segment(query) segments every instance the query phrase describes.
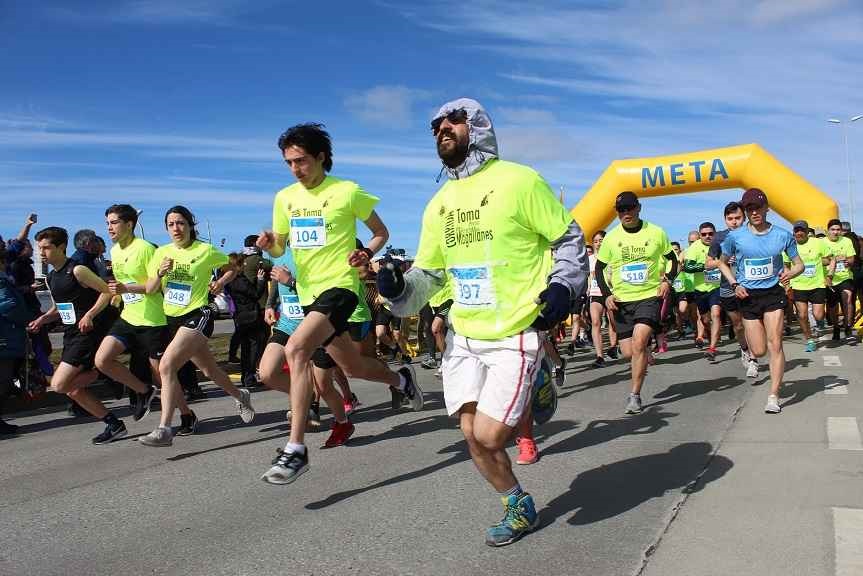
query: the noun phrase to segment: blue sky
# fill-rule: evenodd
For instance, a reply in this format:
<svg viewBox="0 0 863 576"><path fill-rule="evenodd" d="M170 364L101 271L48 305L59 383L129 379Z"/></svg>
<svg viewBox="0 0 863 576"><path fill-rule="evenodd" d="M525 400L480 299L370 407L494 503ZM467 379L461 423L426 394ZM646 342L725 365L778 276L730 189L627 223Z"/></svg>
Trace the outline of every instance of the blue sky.
<svg viewBox="0 0 863 576"><path fill-rule="evenodd" d="M477 98L490 110L503 157L535 166L556 189L563 185L571 208L613 159L657 155L756 142L838 201L844 216L849 211L842 129L825 121L863 114L863 4L855 0L716 0L712 2L296 2L216 0L10 1L0 11L0 235L15 234L29 211L39 212L39 226L104 229L103 209L113 202L128 202L144 210L142 221L148 239L167 242L162 222L165 208L185 203L227 248L239 247L243 236L270 224L273 194L293 180L274 145L279 134L292 123L323 121L335 139L335 176L353 179L381 198L378 212L390 228L392 244L414 251L422 208L437 188L438 161L427 125L440 103L462 95ZM643 216L664 226L676 240L703 220L721 221L721 204L741 194L733 191L645 200ZM863 176L863 123L847 126L852 171ZM857 201L856 226L863 227L863 197Z"/></svg>

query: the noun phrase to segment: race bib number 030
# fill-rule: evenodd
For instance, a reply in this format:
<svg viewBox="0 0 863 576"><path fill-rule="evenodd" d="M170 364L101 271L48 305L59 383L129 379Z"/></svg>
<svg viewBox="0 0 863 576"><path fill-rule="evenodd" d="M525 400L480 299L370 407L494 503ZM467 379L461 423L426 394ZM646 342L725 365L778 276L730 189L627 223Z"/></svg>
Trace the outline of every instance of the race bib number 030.
<svg viewBox="0 0 863 576"><path fill-rule="evenodd" d="M620 269L620 278L622 282L634 285L639 285L643 284L647 281L648 273L648 265L644 262L638 262L622 265Z"/></svg>
<svg viewBox="0 0 863 576"><path fill-rule="evenodd" d="M164 297L165 302L176 306L185 307L189 305L191 301L191 295L192 289L191 285L174 282L167 282L166 289Z"/></svg>
<svg viewBox="0 0 863 576"><path fill-rule="evenodd" d="M282 295L281 297L282 313L289 319L303 319L304 315L302 307L299 302L299 297L295 294L289 294L287 295Z"/></svg>
<svg viewBox="0 0 863 576"><path fill-rule="evenodd" d="M489 268L484 266L481 267L458 267L450 268L450 273L455 281L455 301L462 306L486 309L494 307L495 303L495 295Z"/></svg>
<svg viewBox="0 0 863 576"><path fill-rule="evenodd" d="M764 280L772 278L774 275L773 264L773 259L769 257L765 258L758 258L744 259L744 276L746 280Z"/></svg>
<svg viewBox="0 0 863 576"><path fill-rule="evenodd" d="M324 217L309 217L305 218L291 218L291 248L314 248L326 246L326 229Z"/></svg>
<svg viewBox="0 0 863 576"><path fill-rule="evenodd" d="M71 303L56 303L56 307L60 316L62 324L67 325L74 325L77 319L73 304Z"/></svg>

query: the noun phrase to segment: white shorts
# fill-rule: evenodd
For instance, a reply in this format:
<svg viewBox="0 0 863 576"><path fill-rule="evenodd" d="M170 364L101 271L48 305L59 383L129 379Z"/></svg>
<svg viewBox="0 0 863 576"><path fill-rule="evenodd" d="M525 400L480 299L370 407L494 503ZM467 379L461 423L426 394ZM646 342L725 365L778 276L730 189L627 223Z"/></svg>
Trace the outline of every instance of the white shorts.
<svg viewBox="0 0 863 576"><path fill-rule="evenodd" d="M442 372L443 387L447 413L451 416L455 414L467 403L476 402L478 411L510 427L515 427L531 401L534 376L543 353L541 337L537 331L530 329L510 337L490 341L465 338L450 330L446 337L446 348L443 355Z"/></svg>

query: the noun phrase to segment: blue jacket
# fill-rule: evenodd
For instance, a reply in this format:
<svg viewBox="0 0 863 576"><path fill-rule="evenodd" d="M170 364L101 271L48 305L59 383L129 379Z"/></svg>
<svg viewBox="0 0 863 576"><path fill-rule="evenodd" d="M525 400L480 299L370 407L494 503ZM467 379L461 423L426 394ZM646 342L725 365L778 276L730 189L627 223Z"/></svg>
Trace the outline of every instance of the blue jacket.
<svg viewBox="0 0 863 576"><path fill-rule="evenodd" d="M12 280L4 274L0 274L0 358L21 358L25 355L26 326L32 316L20 292L16 289Z"/></svg>

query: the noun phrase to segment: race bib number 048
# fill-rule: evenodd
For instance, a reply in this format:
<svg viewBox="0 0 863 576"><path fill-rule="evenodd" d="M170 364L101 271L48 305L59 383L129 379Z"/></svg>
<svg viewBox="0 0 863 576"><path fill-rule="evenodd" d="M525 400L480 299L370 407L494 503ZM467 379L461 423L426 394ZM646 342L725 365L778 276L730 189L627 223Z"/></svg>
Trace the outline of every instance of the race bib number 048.
<svg viewBox="0 0 863 576"><path fill-rule="evenodd" d="M455 267L449 269L450 273L455 281L455 301L462 306L486 309L494 307L496 300L489 267L484 266L479 267Z"/></svg>
<svg viewBox="0 0 863 576"><path fill-rule="evenodd" d="M620 278L622 282L634 285L639 285L643 284L647 281L648 273L648 265L644 262L638 262L622 265L620 269Z"/></svg>
<svg viewBox="0 0 863 576"><path fill-rule="evenodd" d="M291 218L291 248L314 248L326 246L326 229L324 217L309 217L305 218Z"/></svg>
<svg viewBox="0 0 863 576"><path fill-rule="evenodd" d="M189 305L191 301L191 293L192 289L191 285L173 282L168 282L166 285L166 289L164 297L165 302L176 306L185 307Z"/></svg>
<svg viewBox="0 0 863 576"><path fill-rule="evenodd" d="M744 276L746 280L764 280L772 278L774 274L773 265L773 259L769 257L765 258L758 258L744 259Z"/></svg>

